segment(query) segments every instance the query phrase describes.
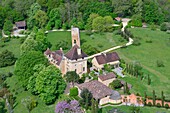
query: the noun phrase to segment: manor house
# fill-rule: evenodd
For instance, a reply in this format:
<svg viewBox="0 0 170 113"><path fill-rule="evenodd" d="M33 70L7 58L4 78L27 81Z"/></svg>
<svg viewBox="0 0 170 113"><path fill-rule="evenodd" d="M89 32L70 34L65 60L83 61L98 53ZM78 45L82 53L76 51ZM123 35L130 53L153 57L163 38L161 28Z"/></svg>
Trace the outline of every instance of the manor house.
<svg viewBox="0 0 170 113"><path fill-rule="evenodd" d="M44 53L44 54L48 59L50 63L54 65L61 70L61 72L63 75L67 73L69 71L76 71L77 74L82 75L83 73L87 73L87 56L82 50L80 47L80 38L79 29L77 28L73 28L71 29L72 43L72 47L65 55L62 49L61 47L60 50L52 51L49 49L47 49Z"/></svg>

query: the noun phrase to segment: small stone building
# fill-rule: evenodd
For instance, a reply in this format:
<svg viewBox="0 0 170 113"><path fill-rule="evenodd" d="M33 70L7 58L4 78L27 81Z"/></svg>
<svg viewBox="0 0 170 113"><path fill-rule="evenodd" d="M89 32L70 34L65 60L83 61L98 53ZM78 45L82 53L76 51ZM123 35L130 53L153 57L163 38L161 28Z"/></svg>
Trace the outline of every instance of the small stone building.
<svg viewBox="0 0 170 113"><path fill-rule="evenodd" d="M26 22L24 21L18 21L20 22L15 22L16 28L19 29L24 29L25 31L26 27Z"/></svg>
<svg viewBox="0 0 170 113"><path fill-rule="evenodd" d="M112 80L116 80L116 75L112 72L109 73L105 75L101 75L98 77L98 81L102 83L107 86L109 86L110 83L114 81Z"/></svg>
<svg viewBox="0 0 170 113"><path fill-rule="evenodd" d="M101 55L95 56L92 60L92 65L94 69L98 70L98 71L103 69L105 64L108 64L114 67L114 68L119 67L120 61L119 62L120 59L117 53L115 52L111 52L113 53L108 53L104 54L102 53Z"/></svg>
<svg viewBox="0 0 170 113"><path fill-rule="evenodd" d="M96 80L93 80L93 81L82 83L84 84L79 84L77 85L79 92L79 96L81 92L84 88L85 88L89 90L92 93L93 97L94 98L99 101L100 106L101 105L109 103L116 104L121 103L121 94L120 96L119 92L113 90L107 87L107 86L100 82Z"/></svg>
<svg viewBox="0 0 170 113"><path fill-rule="evenodd" d="M69 71L76 71L77 74L82 75L83 73L87 73L87 56L82 50L80 47L80 43L79 30L78 28L73 28L71 29L72 39L72 47L65 55L62 49L55 51L50 51L48 48L44 53L44 54L48 59L50 63L54 65L61 70L61 71L63 75L67 73Z"/></svg>

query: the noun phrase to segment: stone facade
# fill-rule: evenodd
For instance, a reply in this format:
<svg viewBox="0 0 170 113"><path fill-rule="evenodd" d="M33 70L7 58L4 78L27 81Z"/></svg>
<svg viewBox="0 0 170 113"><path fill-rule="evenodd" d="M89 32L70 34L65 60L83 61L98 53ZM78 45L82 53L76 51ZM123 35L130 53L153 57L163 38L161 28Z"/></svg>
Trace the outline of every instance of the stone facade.
<svg viewBox="0 0 170 113"><path fill-rule="evenodd" d="M103 69L105 64L107 64L113 66L114 68L119 67L120 61L119 62L120 59L117 53L115 52L111 52L113 53L108 53L104 54L102 53L101 55L95 56L92 60L92 65L94 69L98 70L98 71Z"/></svg>
<svg viewBox="0 0 170 113"><path fill-rule="evenodd" d="M54 65L61 70L61 72L63 75L67 73L69 71L76 71L77 74L82 75L83 73L87 73L87 55L81 50L80 45L79 29L77 28L72 28L71 32L72 36L72 48L65 54L64 54L62 49L55 51L50 51L48 48L44 53L44 54L48 59L50 63Z"/></svg>
<svg viewBox="0 0 170 113"><path fill-rule="evenodd" d="M101 75L98 77L98 81L102 83L107 86L109 86L110 83L114 81L112 80L116 80L116 75L112 72L110 73L109 73L105 75Z"/></svg>

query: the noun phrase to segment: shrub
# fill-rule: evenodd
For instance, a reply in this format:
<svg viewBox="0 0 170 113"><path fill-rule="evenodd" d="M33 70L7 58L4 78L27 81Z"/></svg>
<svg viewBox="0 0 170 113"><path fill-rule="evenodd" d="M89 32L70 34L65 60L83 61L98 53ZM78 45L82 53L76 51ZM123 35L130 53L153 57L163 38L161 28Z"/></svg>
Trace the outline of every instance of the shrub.
<svg viewBox="0 0 170 113"><path fill-rule="evenodd" d="M146 105L151 106L152 106L152 103L150 102Z"/></svg>
<svg viewBox="0 0 170 113"><path fill-rule="evenodd" d="M161 107L161 104L159 103L158 102L156 106L158 107Z"/></svg>
<svg viewBox="0 0 170 113"><path fill-rule="evenodd" d="M157 60L156 64L157 62L157 67L164 67L164 64L162 60Z"/></svg>
<svg viewBox="0 0 170 113"><path fill-rule="evenodd" d="M1 39L5 44L5 42L9 42L10 40L10 38L8 37L2 37Z"/></svg>
<svg viewBox="0 0 170 113"><path fill-rule="evenodd" d="M169 108L169 105L167 104L166 103L164 107L167 109Z"/></svg>
<svg viewBox="0 0 170 113"><path fill-rule="evenodd" d="M151 39L147 39L146 42L147 43L152 43L152 40Z"/></svg>
<svg viewBox="0 0 170 113"><path fill-rule="evenodd" d="M69 95L74 97L75 96L79 95L78 94L78 88L76 87L74 87L70 89L70 94Z"/></svg>
<svg viewBox="0 0 170 113"><path fill-rule="evenodd" d="M166 23L162 23L160 27L160 30L163 31L167 31L168 28L167 27Z"/></svg>
<svg viewBox="0 0 170 113"><path fill-rule="evenodd" d="M153 24L150 26L151 30L156 30L156 25Z"/></svg>
<svg viewBox="0 0 170 113"><path fill-rule="evenodd" d="M135 38L134 41L133 45L138 46L141 44L139 40L140 39Z"/></svg>
<svg viewBox="0 0 170 113"><path fill-rule="evenodd" d="M97 44L98 47L101 48L104 46L101 44Z"/></svg>
<svg viewBox="0 0 170 113"><path fill-rule="evenodd" d="M113 89L121 88L122 86L121 81L119 80L115 80L109 84L109 87Z"/></svg>

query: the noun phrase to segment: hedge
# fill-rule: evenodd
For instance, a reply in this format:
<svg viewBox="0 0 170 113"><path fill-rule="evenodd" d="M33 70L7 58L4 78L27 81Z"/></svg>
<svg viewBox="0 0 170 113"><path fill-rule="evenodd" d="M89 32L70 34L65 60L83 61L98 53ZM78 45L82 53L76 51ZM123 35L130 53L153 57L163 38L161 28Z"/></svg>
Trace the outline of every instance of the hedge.
<svg viewBox="0 0 170 113"><path fill-rule="evenodd" d="M75 96L79 95L78 94L78 88L76 87L74 87L70 89L70 94L69 95L74 97Z"/></svg>

